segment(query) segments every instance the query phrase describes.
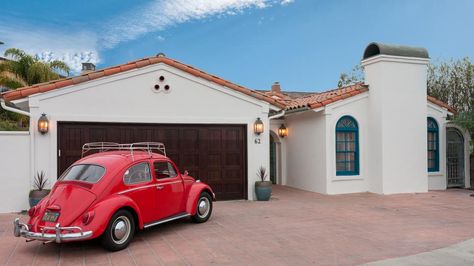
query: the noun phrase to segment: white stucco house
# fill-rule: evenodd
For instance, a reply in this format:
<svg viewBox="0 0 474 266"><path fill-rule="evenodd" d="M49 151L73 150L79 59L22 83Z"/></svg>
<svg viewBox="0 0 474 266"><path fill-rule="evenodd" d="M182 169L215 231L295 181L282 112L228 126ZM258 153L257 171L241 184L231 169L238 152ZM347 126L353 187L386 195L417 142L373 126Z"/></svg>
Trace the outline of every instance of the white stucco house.
<svg viewBox="0 0 474 266"><path fill-rule="evenodd" d="M81 156L81 146L87 142L107 141L123 143L153 141L165 143L168 154L182 171L187 170L212 186L218 199L253 199L257 170L261 165L270 170L271 179L276 183L326 194L369 192L383 194L425 192L431 189L445 189L452 186L469 187L468 132L449 124L448 119L455 111L447 105L426 95L426 74L429 58L427 49L371 43L365 50L362 61L366 82L324 92L312 93L284 92L276 82L269 91L252 90L235 84L164 56L163 54L84 74L3 93L1 99L3 108L30 116L30 131L25 133L13 132L0 132L1 194L11 200L0 202L0 212L15 211L27 208L27 194L36 172L45 170L51 185L65 169ZM38 131L37 124L41 116L49 121L48 133L43 134ZM256 121L263 121L263 133L257 134L254 128ZM286 129L288 134L284 135L279 129Z"/></svg>

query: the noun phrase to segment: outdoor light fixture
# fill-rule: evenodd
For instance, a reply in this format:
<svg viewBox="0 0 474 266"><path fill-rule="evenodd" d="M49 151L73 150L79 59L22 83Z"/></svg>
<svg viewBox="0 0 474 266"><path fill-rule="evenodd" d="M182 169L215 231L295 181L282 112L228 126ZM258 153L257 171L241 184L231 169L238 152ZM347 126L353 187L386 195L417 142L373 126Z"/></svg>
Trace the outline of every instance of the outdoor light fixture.
<svg viewBox="0 0 474 266"><path fill-rule="evenodd" d="M254 124L254 133L258 135L259 135L264 132L264 125L261 119L259 118L258 117Z"/></svg>
<svg viewBox="0 0 474 266"><path fill-rule="evenodd" d="M288 136L288 131L287 127L283 126L285 125L283 124L279 127L278 131L278 135L283 138L287 136Z"/></svg>
<svg viewBox="0 0 474 266"><path fill-rule="evenodd" d="M48 132L49 128L49 121L46 115L46 114L43 113L39 119L38 122L38 131L42 134L46 134Z"/></svg>

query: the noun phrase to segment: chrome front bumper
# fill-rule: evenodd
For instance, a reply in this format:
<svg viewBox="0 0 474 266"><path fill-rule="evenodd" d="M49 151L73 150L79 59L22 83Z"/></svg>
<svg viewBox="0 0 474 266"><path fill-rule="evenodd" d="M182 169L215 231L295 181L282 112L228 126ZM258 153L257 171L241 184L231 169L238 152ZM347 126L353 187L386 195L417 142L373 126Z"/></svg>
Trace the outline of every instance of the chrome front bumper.
<svg viewBox="0 0 474 266"><path fill-rule="evenodd" d="M68 227L61 227L58 222L55 227L43 227L40 232L31 232L26 224L20 222L18 217L13 222L14 226L14 236L19 237L24 237L30 240L36 240L52 242L60 243L66 241L83 240L88 238L92 236L93 231L88 231L84 232L81 228L76 226ZM45 233L43 232L54 229L55 233ZM73 233L62 233L63 231L67 232L80 231Z"/></svg>

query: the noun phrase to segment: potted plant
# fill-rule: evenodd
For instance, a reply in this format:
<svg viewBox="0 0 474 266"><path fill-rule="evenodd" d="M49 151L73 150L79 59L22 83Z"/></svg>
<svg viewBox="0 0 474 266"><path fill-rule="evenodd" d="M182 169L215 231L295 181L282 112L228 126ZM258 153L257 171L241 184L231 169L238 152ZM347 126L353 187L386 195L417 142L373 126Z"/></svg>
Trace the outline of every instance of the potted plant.
<svg viewBox="0 0 474 266"><path fill-rule="evenodd" d="M30 207L33 207L38 204L39 201L49 194L50 190L49 189L45 189L45 187L47 183L47 178L45 177L45 173L42 171L37 173L34 179L34 189L31 190L29 194L29 203Z"/></svg>
<svg viewBox="0 0 474 266"><path fill-rule="evenodd" d="M268 175L265 167L261 166L258 171L257 174L260 180L255 182L255 190L258 202L259 201L267 201L270 199L272 191L272 186L271 188L272 182L270 181L266 181Z"/></svg>

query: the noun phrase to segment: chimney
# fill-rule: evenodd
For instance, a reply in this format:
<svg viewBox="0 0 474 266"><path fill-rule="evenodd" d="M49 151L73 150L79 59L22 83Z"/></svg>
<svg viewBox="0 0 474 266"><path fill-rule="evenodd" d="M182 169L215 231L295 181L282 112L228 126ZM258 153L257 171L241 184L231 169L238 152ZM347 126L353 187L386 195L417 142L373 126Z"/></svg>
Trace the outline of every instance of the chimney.
<svg viewBox="0 0 474 266"><path fill-rule="evenodd" d="M83 63L82 64L81 76L83 74L85 74L95 71L96 67L93 63L87 62Z"/></svg>
<svg viewBox="0 0 474 266"><path fill-rule="evenodd" d="M411 192L426 192L428 188L427 161L427 68L429 61L428 51L424 48L372 43L367 46L361 62L365 73L365 83L369 86L368 109L367 132L371 132L367 147L368 175L369 191L384 194Z"/></svg>
<svg viewBox="0 0 474 266"><path fill-rule="evenodd" d="M271 91L274 93L276 93L281 94L281 90L280 83L278 82L274 82L271 87Z"/></svg>

